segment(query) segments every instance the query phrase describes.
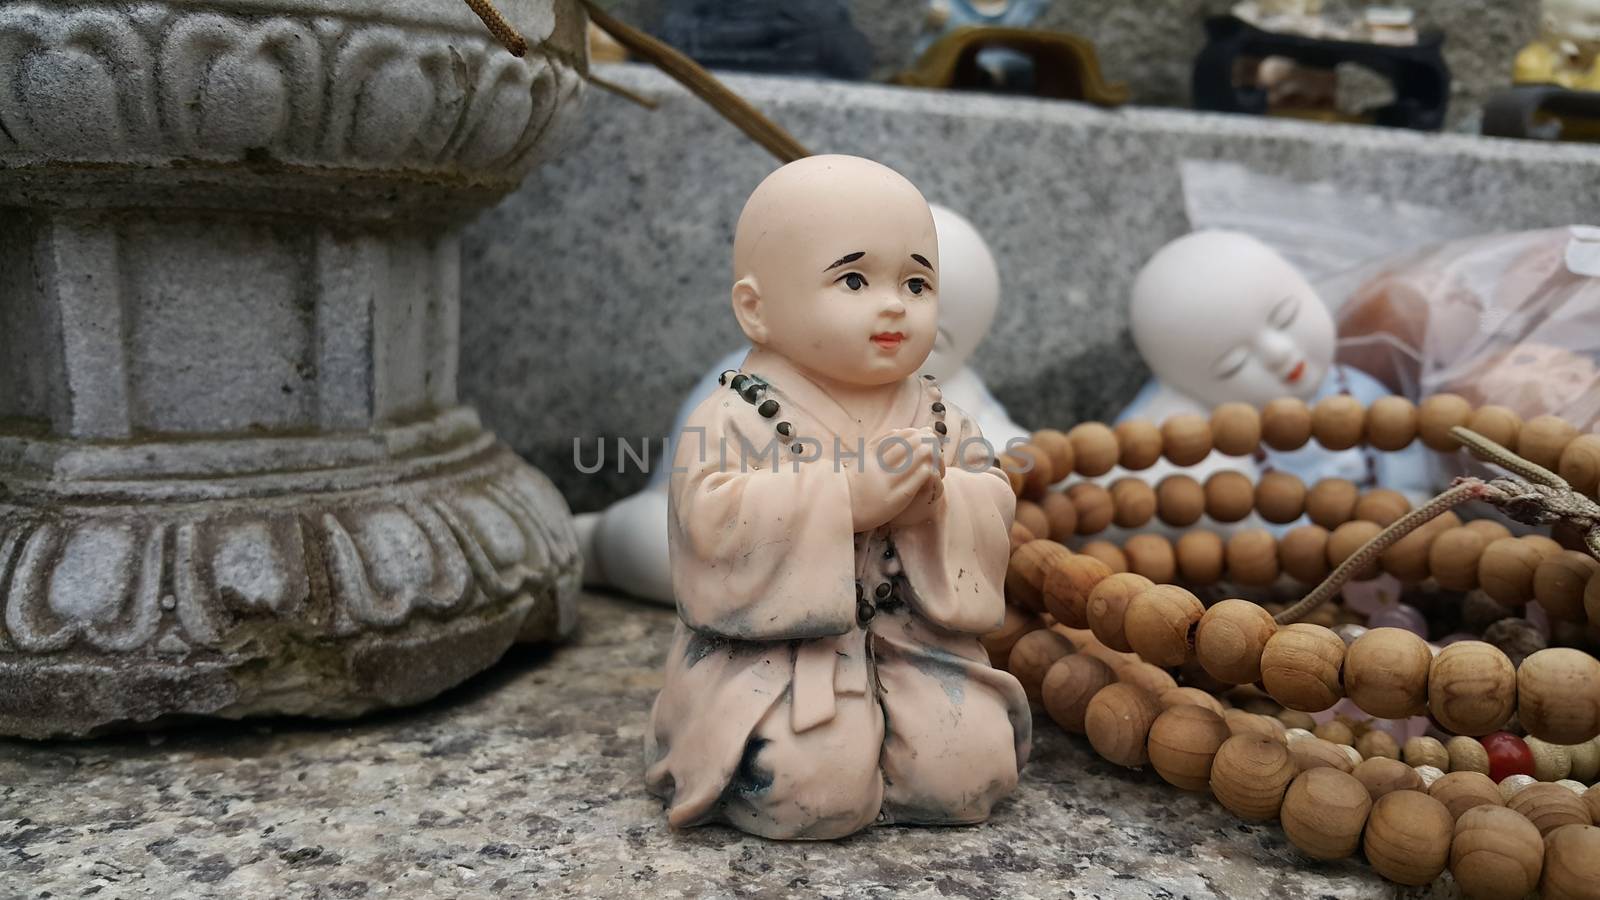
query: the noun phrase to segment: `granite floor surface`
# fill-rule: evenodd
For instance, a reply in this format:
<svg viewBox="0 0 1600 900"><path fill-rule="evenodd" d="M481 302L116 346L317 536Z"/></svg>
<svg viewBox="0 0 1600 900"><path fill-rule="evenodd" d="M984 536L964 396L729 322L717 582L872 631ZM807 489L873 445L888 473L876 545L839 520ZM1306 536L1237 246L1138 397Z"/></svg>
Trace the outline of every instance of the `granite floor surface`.
<svg viewBox="0 0 1600 900"><path fill-rule="evenodd" d="M839 843L781 845L715 827L674 834L642 785L641 738L671 630L672 613L605 596L585 596L579 636L558 650L516 649L496 669L424 707L347 724L289 720L211 724L81 743L0 743L0 898L325 898L618 897L1299 898L1456 897L1448 875L1427 889L1399 889L1380 880L1359 862L1313 863L1292 851L1278 826L1241 824L1205 796L1179 793L1150 773L1121 770L1097 760L1085 743L1041 719L1034 754L1017 793L986 826L967 828L878 829Z"/></svg>

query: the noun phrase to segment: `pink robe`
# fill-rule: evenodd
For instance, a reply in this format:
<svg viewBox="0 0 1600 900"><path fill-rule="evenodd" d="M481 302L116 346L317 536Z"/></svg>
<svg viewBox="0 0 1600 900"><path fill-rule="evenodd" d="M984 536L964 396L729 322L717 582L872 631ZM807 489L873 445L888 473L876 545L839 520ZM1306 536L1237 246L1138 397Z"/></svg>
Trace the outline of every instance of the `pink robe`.
<svg viewBox="0 0 1600 900"><path fill-rule="evenodd" d="M741 370L764 378L769 387L753 403L725 385L694 411L680 440L670 487L672 571L680 618L647 734L647 785L669 801L669 822L676 827L721 821L770 838L832 838L877 822L947 824L979 822L1014 786L1029 749L1032 722L1023 690L1010 674L993 669L976 637L1000 626L1014 497L1002 472L986 465L988 452L973 422L952 406L937 414L938 389L929 379L906 379L882 423L858 423L782 357L756 350ZM946 423L944 497L933 522L854 535L848 473L834 462L835 446L854 449L895 428L926 427ZM769 419L760 409L767 399L779 406Z"/></svg>

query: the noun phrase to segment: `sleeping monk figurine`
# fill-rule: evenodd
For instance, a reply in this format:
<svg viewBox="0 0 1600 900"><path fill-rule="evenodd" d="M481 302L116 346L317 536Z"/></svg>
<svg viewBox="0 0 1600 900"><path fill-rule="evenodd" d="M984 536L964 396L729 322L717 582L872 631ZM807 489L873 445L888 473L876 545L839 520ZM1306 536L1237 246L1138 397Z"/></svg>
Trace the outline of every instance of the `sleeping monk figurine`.
<svg viewBox="0 0 1600 900"><path fill-rule="evenodd" d="M748 200L737 225L732 308L753 350L692 413L678 442L669 489L669 547L679 621L646 737L648 787L666 800L674 828L718 822L773 839L830 839L876 824L963 824L980 822L1013 789L1029 750L1032 720L1017 679L992 667L977 637L1000 626L1014 495L974 422L944 400L933 377L915 375L934 345L938 320L939 251L928 203L908 180L878 163L847 156L818 156L791 163L766 178Z"/></svg>

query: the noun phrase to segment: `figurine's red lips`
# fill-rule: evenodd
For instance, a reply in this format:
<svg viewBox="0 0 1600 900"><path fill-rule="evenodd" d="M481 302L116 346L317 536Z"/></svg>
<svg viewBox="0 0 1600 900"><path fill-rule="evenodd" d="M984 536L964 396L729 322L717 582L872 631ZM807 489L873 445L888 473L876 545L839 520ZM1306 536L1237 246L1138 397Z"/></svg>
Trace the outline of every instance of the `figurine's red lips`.
<svg viewBox="0 0 1600 900"><path fill-rule="evenodd" d="M905 340L905 335L899 332L878 333L871 337L871 341L880 347L887 350L897 349L900 344Z"/></svg>
<svg viewBox="0 0 1600 900"><path fill-rule="evenodd" d="M1303 359L1295 365L1284 379L1288 384L1296 384L1304 375L1307 367L1306 363Z"/></svg>

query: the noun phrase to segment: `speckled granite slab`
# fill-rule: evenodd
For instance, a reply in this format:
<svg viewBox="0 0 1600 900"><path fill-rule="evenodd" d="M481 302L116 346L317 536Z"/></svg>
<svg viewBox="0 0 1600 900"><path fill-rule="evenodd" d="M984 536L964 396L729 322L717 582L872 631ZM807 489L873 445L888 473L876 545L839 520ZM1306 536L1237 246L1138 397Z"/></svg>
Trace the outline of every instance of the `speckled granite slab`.
<svg viewBox="0 0 1600 900"><path fill-rule="evenodd" d="M683 897L1238 898L1444 898L1458 896L1447 876L1428 890L1397 890L1357 862L1311 863L1290 849L1277 825L1243 825L1205 796L1182 794L1149 773L1116 769L1041 718L1036 749L1018 791L988 825L973 828L879 829L840 843L780 845L715 827L674 834L642 783L641 735L670 636L672 612L605 597L585 597L579 638L558 651L515 650L495 670L429 706L344 727L290 720L201 727L162 735L73 744L0 743L0 898L270 898Z"/></svg>
<svg viewBox="0 0 1600 900"><path fill-rule="evenodd" d="M1004 296L993 330L972 361L1019 423L1029 427L1062 426L1118 412L1147 376L1126 334L1126 294L1138 266L1165 242L1189 230L1179 169L1184 160L1228 160L1293 183L1329 182L1340 192L1410 202L1508 229L1570 224L1594 217L1600 158L1595 149L1156 109L1099 110L1078 104L774 77L738 76L728 83L816 150L876 157L913 179L930 199L963 213L986 235L999 260ZM728 305L732 232L744 199L777 162L698 101L651 68L602 66L600 74L660 103L653 112L596 89L568 138L570 150L537 169L520 190L470 228L464 237L461 390L496 431L553 479L576 510L594 509L639 488L646 476L611 453L603 470L586 476L574 466L573 439L587 438L585 461L594 461L594 438L664 438L683 392L741 339Z"/></svg>

